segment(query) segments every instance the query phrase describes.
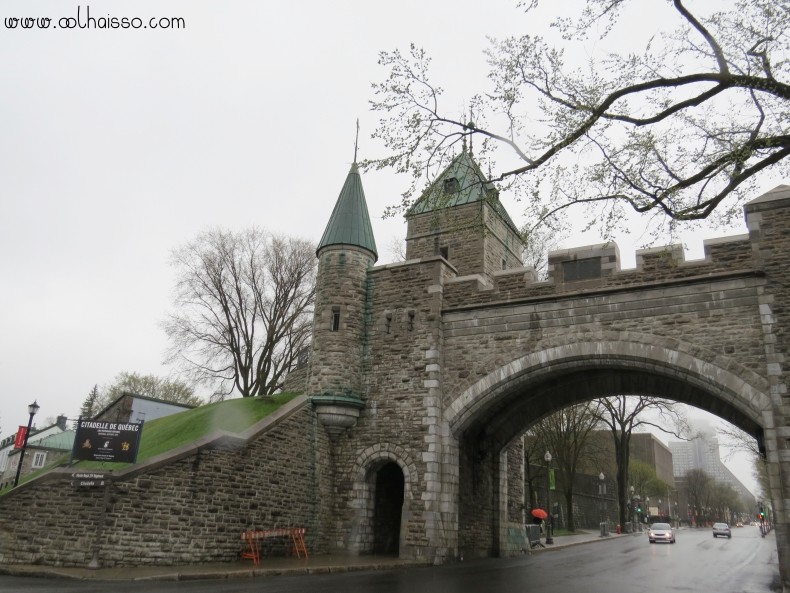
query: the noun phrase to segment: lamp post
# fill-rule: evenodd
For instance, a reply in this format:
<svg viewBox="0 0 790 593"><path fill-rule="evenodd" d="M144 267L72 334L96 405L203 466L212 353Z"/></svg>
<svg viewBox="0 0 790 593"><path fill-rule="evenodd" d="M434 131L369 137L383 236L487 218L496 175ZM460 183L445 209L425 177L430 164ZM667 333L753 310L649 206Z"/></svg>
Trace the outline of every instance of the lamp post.
<svg viewBox="0 0 790 593"><path fill-rule="evenodd" d="M600 503L601 523L601 536L608 536L608 517L606 511L606 505L605 496L606 492L605 477L604 472L599 472L599 495L601 499Z"/></svg>
<svg viewBox="0 0 790 593"><path fill-rule="evenodd" d="M19 460L14 482L14 488L18 485L23 462L30 432L32 426L33 418L38 411L40 407L37 403L37 401L35 401L28 406L29 420L22 448L21 448Z"/></svg>
<svg viewBox="0 0 790 593"><path fill-rule="evenodd" d="M645 508L645 515L648 519L649 522L650 512L650 499L648 495L645 500L646 503Z"/></svg>
<svg viewBox="0 0 790 593"><path fill-rule="evenodd" d="M546 462L546 482L548 521L547 529L546 544L553 544L552 530L553 516L551 503L550 486L550 465L552 457L548 449L543 457Z"/></svg>
<svg viewBox="0 0 790 593"><path fill-rule="evenodd" d="M662 514L662 499L659 498L658 501L658 515L661 516Z"/></svg>
<svg viewBox="0 0 790 593"><path fill-rule="evenodd" d="M633 485L630 487L631 499L631 511L632 527L634 534L636 531L636 512L635 489Z"/></svg>

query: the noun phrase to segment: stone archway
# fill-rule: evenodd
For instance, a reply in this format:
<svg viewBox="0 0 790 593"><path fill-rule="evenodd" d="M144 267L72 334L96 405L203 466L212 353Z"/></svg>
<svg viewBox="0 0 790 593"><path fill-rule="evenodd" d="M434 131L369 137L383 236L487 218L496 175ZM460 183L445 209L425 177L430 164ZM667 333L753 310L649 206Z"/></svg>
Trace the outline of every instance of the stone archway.
<svg viewBox="0 0 790 593"><path fill-rule="evenodd" d="M459 548L480 555L502 555L508 532L524 520L512 510L517 506L508 500L508 447L533 421L572 404L600 397L628 394L654 395L693 405L723 418L761 440L765 422L771 423L772 408L765 379L734 361L685 350L683 343L674 348L636 341L586 342L575 340L536 351L502 366L458 395L446 409L445 420L459 442L459 492Z"/></svg>

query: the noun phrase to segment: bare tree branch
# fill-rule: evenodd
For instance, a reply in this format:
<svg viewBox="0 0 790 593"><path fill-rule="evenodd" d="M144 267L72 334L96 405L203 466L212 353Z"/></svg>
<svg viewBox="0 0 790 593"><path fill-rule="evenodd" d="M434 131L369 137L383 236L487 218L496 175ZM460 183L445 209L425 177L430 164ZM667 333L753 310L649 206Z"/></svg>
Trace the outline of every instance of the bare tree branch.
<svg viewBox="0 0 790 593"><path fill-rule="evenodd" d="M390 215L406 210L417 193L452 159L461 139L483 139L475 157L492 171L481 183L507 184L526 204L526 215L533 220L547 220L574 206L584 207L591 222L601 225L604 237L631 211L676 222L707 220L728 225L753 190L757 179L768 170L786 172L790 146L787 115L790 111L790 12L785 1L739 0L725 10L703 15L694 14L681 0L672 0L677 29L646 38L644 53L592 58L585 67L568 68L565 54L532 34L492 42L488 54L491 88L476 96L475 123L448 116L442 109L442 89L429 80L429 56L413 45L408 55L382 52L379 63L389 70L389 78L374 85L372 108L383 116L373 137L383 139L388 155L364 162L367 167L392 167L413 177L399 204L388 209ZM604 36L618 23L619 12L630 0L589 0L576 24L565 16L555 22L570 48L595 22L608 21ZM609 217L598 217L597 206L608 205ZM538 2L523 3L530 11Z"/></svg>

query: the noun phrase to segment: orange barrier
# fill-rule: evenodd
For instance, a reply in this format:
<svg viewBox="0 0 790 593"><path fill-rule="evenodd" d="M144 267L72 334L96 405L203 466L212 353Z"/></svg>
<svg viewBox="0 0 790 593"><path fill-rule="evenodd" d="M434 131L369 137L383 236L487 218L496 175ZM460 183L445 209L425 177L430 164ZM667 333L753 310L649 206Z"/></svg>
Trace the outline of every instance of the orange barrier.
<svg viewBox="0 0 790 593"><path fill-rule="evenodd" d="M260 566L260 551L257 539L256 539L251 535L255 532L248 531L242 532L242 539L245 543L245 546L242 552L241 557L242 560L247 559L252 559L255 567Z"/></svg>
<svg viewBox="0 0 790 593"><path fill-rule="evenodd" d="M309 558L304 538L306 532L306 528L277 528L268 530L252 530L243 532L241 538L245 543L245 547L242 553L242 559L252 559L255 566L260 565L260 548L259 541L264 539L273 538L290 538L292 543L292 547L291 551L296 553L297 557L301 558L303 553L305 559Z"/></svg>

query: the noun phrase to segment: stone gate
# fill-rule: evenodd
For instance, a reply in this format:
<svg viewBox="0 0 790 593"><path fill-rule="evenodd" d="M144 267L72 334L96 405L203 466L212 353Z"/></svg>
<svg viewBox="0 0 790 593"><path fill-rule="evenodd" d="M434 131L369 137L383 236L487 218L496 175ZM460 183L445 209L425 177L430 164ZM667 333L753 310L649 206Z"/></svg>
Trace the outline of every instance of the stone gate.
<svg viewBox="0 0 790 593"><path fill-rule="evenodd" d="M521 241L516 227L469 153L459 155L407 214L406 262L374 267L377 253L358 170L353 164L317 251L319 266L313 341L306 393L330 437L334 489L332 533L337 546L363 553L384 552L441 563L457 557L511 553L510 533L524 524L523 457L518 438L533 422L572 403L605 396L647 394L683 402L715 414L754 436L767 457L782 579L790 578L787 507L790 502L790 399L785 358L789 322L790 186L781 186L745 205L749 234L706 241L704 260L685 261L680 245L639 251L635 269L621 269L616 245L606 244L551 253L545 281L521 264Z"/></svg>

